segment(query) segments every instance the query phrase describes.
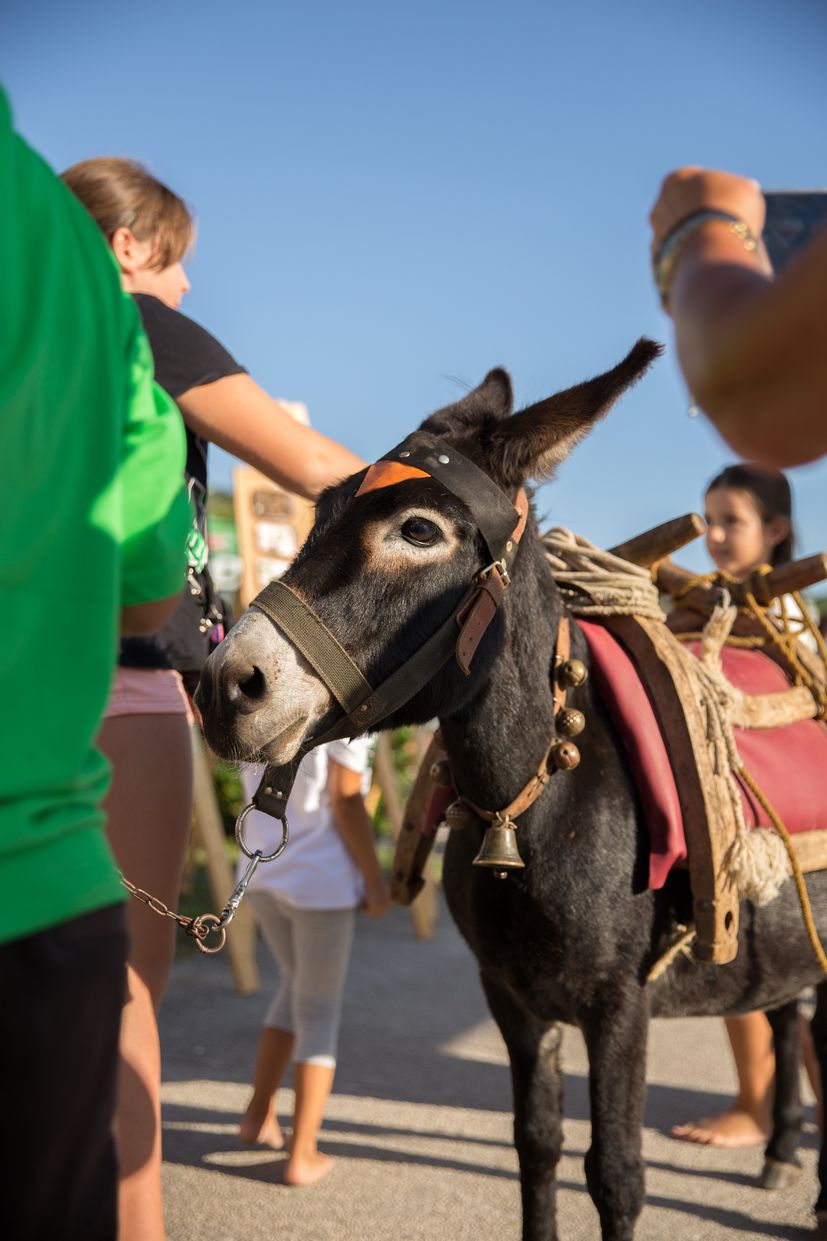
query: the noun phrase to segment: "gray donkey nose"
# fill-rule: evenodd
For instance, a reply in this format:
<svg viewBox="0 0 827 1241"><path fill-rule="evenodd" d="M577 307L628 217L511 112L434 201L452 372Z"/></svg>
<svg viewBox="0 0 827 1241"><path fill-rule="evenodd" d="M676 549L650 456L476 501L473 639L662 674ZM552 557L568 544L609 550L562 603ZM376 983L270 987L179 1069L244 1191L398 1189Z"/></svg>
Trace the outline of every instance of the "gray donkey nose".
<svg viewBox="0 0 827 1241"><path fill-rule="evenodd" d="M224 685L224 691L227 698L237 711L246 712L256 710L268 693L268 686L265 673L259 666L245 661L234 665L228 669Z"/></svg>
<svg viewBox="0 0 827 1241"><path fill-rule="evenodd" d="M229 644L222 644L212 654L204 667L195 697L196 705L204 717L220 713L228 707L237 713L248 713L256 710L267 695L269 687L265 671L250 659L239 657Z"/></svg>

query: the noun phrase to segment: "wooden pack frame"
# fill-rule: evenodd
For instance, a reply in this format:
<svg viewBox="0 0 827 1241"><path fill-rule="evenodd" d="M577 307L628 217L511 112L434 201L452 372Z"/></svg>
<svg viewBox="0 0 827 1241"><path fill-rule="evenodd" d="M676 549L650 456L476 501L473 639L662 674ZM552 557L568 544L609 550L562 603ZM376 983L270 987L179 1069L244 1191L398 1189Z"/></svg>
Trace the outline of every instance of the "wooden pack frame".
<svg viewBox="0 0 827 1241"><path fill-rule="evenodd" d="M716 771L707 738L707 719L678 638L664 622L621 614L601 617L601 621L629 653L646 685L663 732L675 779L684 822L695 925L694 955L707 962L724 965L735 958L738 946L739 897L724 861L738 830L727 773ZM390 894L397 903L409 905L423 885L423 872L435 838L435 830L424 831L433 787L431 767L446 756L438 732L424 757L406 805L393 868ZM652 570L654 580L664 593L677 593L693 581L693 575L670 562L666 557L704 531L704 520L695 513L664 524L610 550L613 554ZM827 577L827 556L816 556L781 567L757 581L745 583L744 589L759 590L762 604L789 590L799 590ZM701 626L717 602L719 591L701 583L692 586L672 622L682 633ZM815 831L793 839L798 861L805 872L827 868L827 831ZM808 665L823 678L825 670L815 655ZM739 617L740 632L750 632L750 626Z"/></svg>

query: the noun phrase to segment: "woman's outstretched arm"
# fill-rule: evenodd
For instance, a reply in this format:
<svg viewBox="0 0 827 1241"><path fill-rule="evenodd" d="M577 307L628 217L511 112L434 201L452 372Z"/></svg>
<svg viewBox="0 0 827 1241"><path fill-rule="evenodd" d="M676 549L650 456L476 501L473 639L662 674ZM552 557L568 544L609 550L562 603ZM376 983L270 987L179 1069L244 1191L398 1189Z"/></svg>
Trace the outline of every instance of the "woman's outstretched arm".
<svg viewBox="0 0 827 1241"><path fill-rule="evenodd" d="M313 500L328 486L363 468L365 463L352 452L315 430L295 420L279 402L270 396L248 374L235 374L189 389L176 399L187 424L193 431L252 465L284 488Z"/></svg>

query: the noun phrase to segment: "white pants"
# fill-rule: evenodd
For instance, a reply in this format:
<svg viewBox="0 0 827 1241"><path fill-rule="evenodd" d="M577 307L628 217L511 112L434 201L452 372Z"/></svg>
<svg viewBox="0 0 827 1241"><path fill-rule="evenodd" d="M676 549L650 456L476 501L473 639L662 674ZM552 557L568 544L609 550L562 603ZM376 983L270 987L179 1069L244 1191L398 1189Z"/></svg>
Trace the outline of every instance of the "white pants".
<svg viewBox="0 0 827 1241"><path fill-rule="evenodd" d="M248 896L265 939L279 966L280 985L264 1019L264 1026L291 1032L295 1037L293 1061L335 1067L343 991L351 951L356 909L315 910L299 909L286 904L266 889L250 891Z"/></svg>

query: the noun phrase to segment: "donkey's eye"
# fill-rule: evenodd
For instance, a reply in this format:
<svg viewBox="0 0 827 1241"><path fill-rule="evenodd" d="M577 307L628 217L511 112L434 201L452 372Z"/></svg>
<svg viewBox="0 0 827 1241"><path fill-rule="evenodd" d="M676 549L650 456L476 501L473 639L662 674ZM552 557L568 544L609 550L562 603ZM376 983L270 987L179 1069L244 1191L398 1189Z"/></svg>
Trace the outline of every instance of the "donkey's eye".
<svg viewBox="0 0 827 1241"><path fill-rule="evenodd" d="M417 546L433 546L441 537L441 531L436 524L422 517L415 516L407 519L401 527L401 533L408 542Z"/></svg>

